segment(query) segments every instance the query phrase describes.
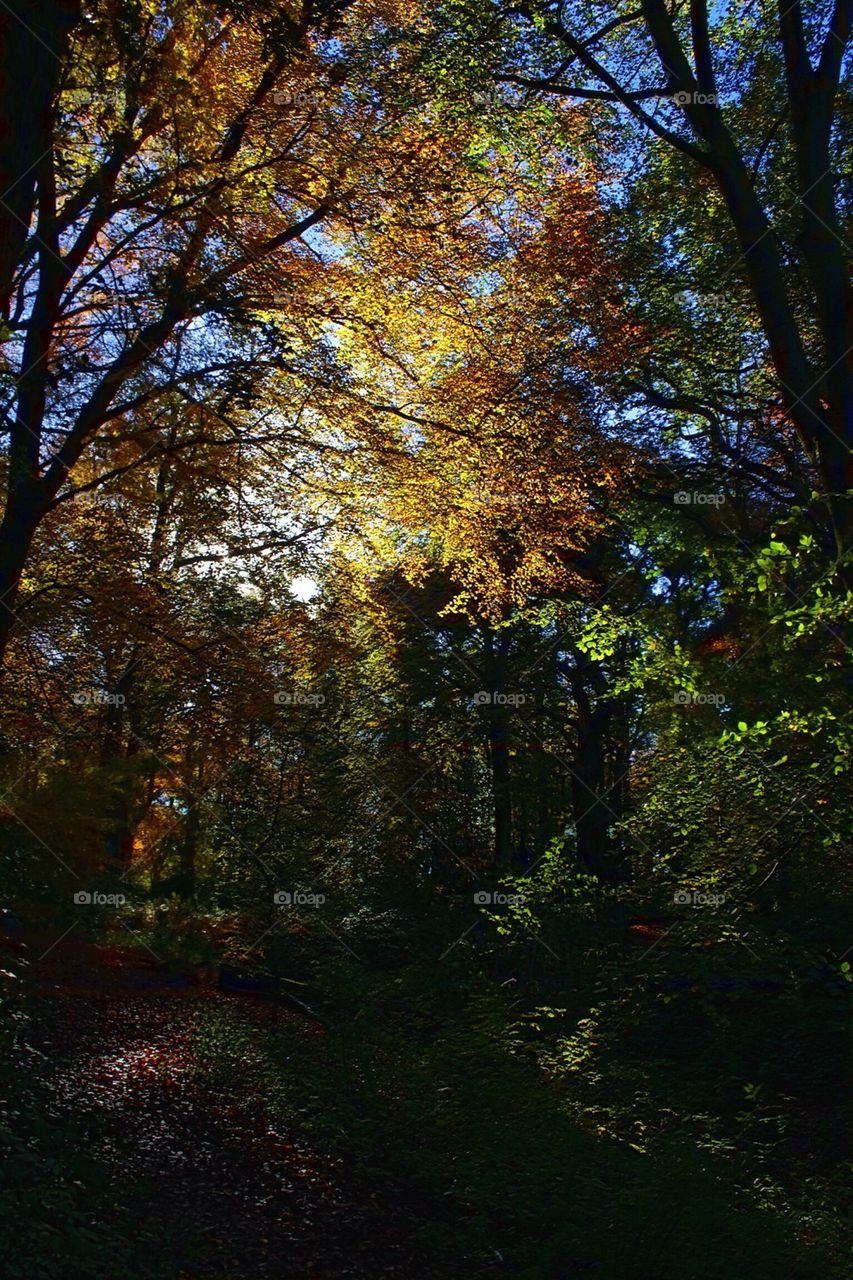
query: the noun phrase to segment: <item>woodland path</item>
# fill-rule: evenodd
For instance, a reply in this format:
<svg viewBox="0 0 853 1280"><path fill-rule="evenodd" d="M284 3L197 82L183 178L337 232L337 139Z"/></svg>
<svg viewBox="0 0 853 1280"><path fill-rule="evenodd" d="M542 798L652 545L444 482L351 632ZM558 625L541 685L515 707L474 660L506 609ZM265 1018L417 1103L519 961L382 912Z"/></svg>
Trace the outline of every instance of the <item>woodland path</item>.
<svg viewBox="0 0 853 1280"><path fill-rule="evenodd" d="M59 1105L92 1120L96 1157L115 1170L116 1181L133 1187L133 1219L145 1227L144 1239L161 1238L174 1267L164 1260L163 1280L258 1280L265 1276L304 1280L377 1280L381 1277L415 1279L425 1275L413 1238L412 1215L394 1189L365 1187L340 1158L324 1153L241 1098L240 1079L216 1090L198 1081L194 1025L204 1001L225 1001L257 1025L258 1034L279 1019L300 1017L272 1002L199 987L161 973L136 951L98 947L71 937L53 946L43 959L30 965L30 986L38 994L35 1045L49 1061ZM324 1034L322 1028L305 1021L304 1034ZM30 954L40 954L34 939Z"/></svg>

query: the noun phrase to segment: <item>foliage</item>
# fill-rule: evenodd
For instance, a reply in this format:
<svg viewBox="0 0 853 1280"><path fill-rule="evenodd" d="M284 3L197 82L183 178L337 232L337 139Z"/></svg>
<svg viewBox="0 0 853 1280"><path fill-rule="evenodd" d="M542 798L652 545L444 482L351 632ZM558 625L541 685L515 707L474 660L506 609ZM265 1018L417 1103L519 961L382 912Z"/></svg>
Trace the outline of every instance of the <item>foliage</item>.
<svg viewBox="0 0 853 1280"><path fill-rule="evenodd" d="M842 1275L834 1201L842 1206L844 1010L851 988L850 500L849 5L633 5L351 2L47 0L16 26L17 0L0 26L10 76L0 82L0 113L8 117L28 65L32 111L0 140L0 411L5 425L0 533L0 954L35 959L2 979L40 1001L53 947L135 947L187 1015L199 1088L244 1085L253 1105L357 1170L361 1185L411 1204L412 1230L436 1277L665 1274L680 1278ZM27 1214L46 1275L184 1273L179 1233L152 1231L154 1262L127 1242L149 1228L150 1188L123 1187L113 1221L93 1226L120 1156L86 1154L89 1131L62 1104L64 1071L31 1053L27 996L6 1003L3 1133L12 1173L4 1226ZM264 1021L238 1011L254 995L291 1016Z"/></svg>

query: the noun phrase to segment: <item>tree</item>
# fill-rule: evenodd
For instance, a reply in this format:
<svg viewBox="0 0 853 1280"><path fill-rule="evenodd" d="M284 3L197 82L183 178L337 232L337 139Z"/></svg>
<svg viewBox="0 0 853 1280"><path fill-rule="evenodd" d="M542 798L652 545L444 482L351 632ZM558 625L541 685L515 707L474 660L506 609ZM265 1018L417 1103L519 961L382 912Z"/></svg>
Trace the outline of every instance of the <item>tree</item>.
<svg viewBox="0 0 853 1280"><path fill-rule="evenodd" d="M0 203L0 317L7 320L14 276L27 236L33 211L38 166L52 143L52 116L53 102L65 58L68 36L81 19L81 0L48 0L34 8L23 0L11 0L0 15L0 189L3 193Z"/></svg>
<svg viewBox="0 0 853 1280"><path fill-rule="evenodd" d="M462 213L465 194L423 163L440 148L411 105L383 105L376 90L375 24L346 2L287 8L259 1L220 13L204 2L126 5L104 0L88 9L63 61L45 134L49 141L35 159L36 222L17 249L5 350L6 497L0 538L0 652L15 622L21 576L37 531L51 509L74 493L80 461L98 459L89 486L109 481L118 468L155 462L162 444L153 440L131 461L115 458L114 442L150 429L165 399L175 395L207 406L206 417L241 437L231 415L260 403L261 384L276 372L301 367L308 388L333 375L334 353L323 327L337 306L329 290L340 242L398 201L440 199L450 219ZM408 219L416 237L424 219Z"/></svg>
<svg viewBox="0 0 853 1280"><path fill-rule="evenodd" d="M659 147L667 147L686 161L694 200L705 192L705 176L719 192L736 236L727 271L736 276L742 267L776 376L780 402L818 471L839 552L850 546L851 522L848 496L853 428L853 313L850 291L850 261L843 234L848 213L840 177L848 163L847 95L842 82L853 18L850 0L817 5L805 16L799 3L759 4L741 18L710 10L704 0L673 9L660 0L644 0L638 8L622 5L603 23L584 6L524 5L522 26L507 18L505 43L493 68L497 81L570 101L612 105L629 133L632 121ZM808 285L804 289L799 272L807 271Z"/></svg>

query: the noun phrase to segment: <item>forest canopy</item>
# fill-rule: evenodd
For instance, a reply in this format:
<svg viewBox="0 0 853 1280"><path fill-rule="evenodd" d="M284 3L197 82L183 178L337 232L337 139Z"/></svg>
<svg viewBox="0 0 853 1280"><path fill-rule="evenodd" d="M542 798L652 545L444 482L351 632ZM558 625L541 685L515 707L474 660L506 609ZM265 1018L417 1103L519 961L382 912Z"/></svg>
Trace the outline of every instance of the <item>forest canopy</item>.
<svg viewBox="0 0 853 1280"><path fill-rule="evenodd" d="M7 1067L0 1124L13 1172L2 1225L29 1219L12 1276L338 1276L425 1276L614 1277L653 1268L680 1280L740 1275L839 1278L851 1156L843 1141L851 973L851 467L853 371L850 0L804 2L389 0L8 0L0 6L0 869ZM82 1226L111 1164L91 1132L54 1105L68 1061L104 1048L81 1008L121 1008L124 969L143 964L171 993L176 1042L189 1044L200 1095L244 1074L258 1105L373 1188L402 1188L418 1242L323 1260L312 1248L292 1273L207 1226L188 1236L128 1189L110 1229ZM670 1219L695 1217L706 1203L711 1253L669 1235ZM235 990L289 1009L281 1028L236 1013ZM46 1098L19 1101L35 1045ZM162 1000L136 995L139 1026L161 1026ZM506 1120L486 1135L469 1118L482 1102Z"/></svg>

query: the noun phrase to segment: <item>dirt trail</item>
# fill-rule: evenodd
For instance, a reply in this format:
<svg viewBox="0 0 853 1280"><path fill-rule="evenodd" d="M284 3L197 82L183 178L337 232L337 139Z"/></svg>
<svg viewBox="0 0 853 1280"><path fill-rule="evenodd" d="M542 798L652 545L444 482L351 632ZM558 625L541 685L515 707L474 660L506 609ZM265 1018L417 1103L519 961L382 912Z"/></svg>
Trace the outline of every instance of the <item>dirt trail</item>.
<svg viewBox="0 0 853 1280"><path fill-rule="evenodd" d="M358 1182L341 1160L311 1148L310 1144L243 1101L238 1079L221 1093L198 1083L192 1027L204 1001L224 1002L257 1023L259 1036L270 1021L299 1016L270 1003L201 988L164 975L134 951L94 947L71 938L56 945L29 969L29 985L41 997L36 1046L52 1060L60 1103L78 1114L97 1116L101 1148L92 1153L114 1167L116 1179L133 1180L135 1218L165 1241L179 1241L175 1273L164 1272L164 1280L260 1280L263 1276L327 1280L376 1280L380 1277L415 1279L425 1274L412 1241L413 1226L400 1198L386 1189L381 1195ZM305 1034L322 1034L322 1030L305 1023Z"/></svg>

